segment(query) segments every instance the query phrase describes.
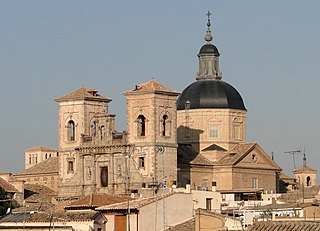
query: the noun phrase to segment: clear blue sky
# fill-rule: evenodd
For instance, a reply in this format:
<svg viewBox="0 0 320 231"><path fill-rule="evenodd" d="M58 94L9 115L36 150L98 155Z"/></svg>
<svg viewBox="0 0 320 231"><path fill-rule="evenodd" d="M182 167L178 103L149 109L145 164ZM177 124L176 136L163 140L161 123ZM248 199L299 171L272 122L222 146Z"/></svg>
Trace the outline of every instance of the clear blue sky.
<svg viewBox="0 0 320 231"><path fill-rule="evenodd" d="M20 171L23 167L24 149L38 145L57 147L57 105L52 99L84 86L95 88L103 95L113 99L110 106L111 112L116 114L117 130L125 130L125 99L121 93L153 78L168 87L180 91L194 81L198 66L197 54L204 41L206 26L206 13L209 8L213 13L212 21L214 40L221 54L220 58L223 80L233 85L242 95L248 110L247 127L247 141L257 141L267 153L275 152L275 159L288 175L293 167L292 158L285 151L305 148L309 166L319 169L320 160L319 146L320 116L320 108L318 100L320 96L320 42L320 1L276 0L263 1L249 0L218 1L200 0L152 1L148 0L130 1L105 1L59 0L53 1L33 0L23 1L12 0L0 2L0 108L0 142L1 152L0 171ZM302 165L302 155L297 157L297 165Z"/></svg>

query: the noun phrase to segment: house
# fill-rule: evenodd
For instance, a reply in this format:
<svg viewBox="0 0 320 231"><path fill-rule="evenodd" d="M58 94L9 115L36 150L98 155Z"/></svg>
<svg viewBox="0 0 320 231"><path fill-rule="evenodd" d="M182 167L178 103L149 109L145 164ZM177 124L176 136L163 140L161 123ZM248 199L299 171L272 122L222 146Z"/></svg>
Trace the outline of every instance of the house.
<svg viewBox="0 0 320 231"><path fill-rule="evenodd" d="M108 220L107 224L107 230L127 231L126 230L127 225L129 225L131 231L160 230L164 230L170 227L191 219L193 216L193 208L192 195L185 193L167 193L150 197L142 198L120 203L98 207L96 210L101 212Z"/></svg>

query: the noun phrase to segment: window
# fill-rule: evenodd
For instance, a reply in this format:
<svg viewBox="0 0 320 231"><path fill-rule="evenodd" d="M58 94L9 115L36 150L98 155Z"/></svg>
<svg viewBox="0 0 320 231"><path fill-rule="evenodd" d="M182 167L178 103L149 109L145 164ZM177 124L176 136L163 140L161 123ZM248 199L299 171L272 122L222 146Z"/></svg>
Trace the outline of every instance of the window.
<svg viewBox="0 0 320 231"><path fill-rule="evenodd" d="M103 138L105 135L105 128L106 127L102 126L100 128L100 140L103 140Z"/></svg>
<svg viewBox="0 0 320 231"><path fill-rule="evenodd" d="M105 167L101 167L100 170L100 175L101 187L108 187L108 168L106 165Z"/></svg>
<svg viewBox="0 0 320 231"><path fill-rule="evenodd" d="M70 120L68 123L68 137L69 141L75 141L75 125L74 121Z"/></svg>
<svg viewBox="0 0 320 231"><path fill-rule="evenodd" d="M146 126L145 121L146 123L146 119L143 115L139 115L138 118L138 136L145 136L145 132Z"/></svg>
<svg viewBox="0 0 320 231"><path fill-rule="evenodd" d="M214 125L212 124L210 125L209 126L209 138L214 139L220 138L219 137L219 129L218 125Z"/></svg>
<svg viewBox="0 0 320 231"><path fill-rule="evenodd" d="M46 160L48 158L48 154L46 152L45 157Z"/></svg>
<svg viewBox="0 0 320 231"><path fill-rule="evenodd" d="M163 136L167 136L169 132L168 116L166 115L165 114L162 118L162 134Z"/></svg>
<svg viewBox="0 0 320 231"><path fill-rule="evenodd" d="M35 163L38 163L38 155L36 153L35 158Z"/></svg>
<svg viewBox="0 0 320 231"><path fill-rule="evenodd" d="M96 122L95 120L92 124L91 129L92 127L92 136L96 137L94 136L96 136L97 126Z"/></svg>
<svg viewBox="0 0 320 231"><path fill-rule="evenodd" d="M241 124L237 124L239 123L235 124L234 125L234 139L237 140L241 140L242 138L242 129Z"/></svg>
<svg viewBox="0 0 320 231"><path fill-rule="evenodd" d="M32 157L33 156L29 155L29 164L33 163L32 162Z"/></svg>
<svg viewBox="0 0 320 231"><path fill-rule="evenodd" d="M309 175L306 179L307 183L306 185L309 186L311 186L311 179Z"/></svg>
<svg viewBox="0 0 320 231"><path fill-rule="evenodd" d="M74 171L74 162L72 161L68 161L68 173L73 173Z"/></svg>
<svg viewBox="0 0 320 231"><path fill-rule="evenodd" d="M256 178L252 178L252 188L258 188L258 179Z"/></svg>
<svg viewBox="0 0 320 231"><path fill-rule="evenodd" d="M212 198L206 198L206 210L211 210L212 209L211 204L212 206Z"/></svg>
<svg viewBox="0 0 320 231"><path fill-rule="evenodd" d="M139 157L139 168L144 168L145 166L145 157Z"/></svg>

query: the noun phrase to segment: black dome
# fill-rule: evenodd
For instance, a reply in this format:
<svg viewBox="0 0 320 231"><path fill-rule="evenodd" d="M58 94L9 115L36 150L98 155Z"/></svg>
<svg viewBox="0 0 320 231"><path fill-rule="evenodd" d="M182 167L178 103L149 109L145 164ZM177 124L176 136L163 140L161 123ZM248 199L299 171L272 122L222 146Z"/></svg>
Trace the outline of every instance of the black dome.
<svg viewBox="0 0 320 231"><path fill-rule="evenodd" d="M216 56L220 56L220 54L217 47L214 45L210 43L208 44L206 44L202 46L199 52L198 56L200 56L202 54L214 54Z"/></svg>
<svg viewBox="0 0 320 231"><path fill-rule="evenodd" d="M177 110L185 110L187 101L191 102L190 103L190 109L207 108L226 108L233 109L246 110L241 96L237 90L234 87L227 83L219 80L200 80L193 83L186 88L182 93L178 99L177 104Z"/></svg>

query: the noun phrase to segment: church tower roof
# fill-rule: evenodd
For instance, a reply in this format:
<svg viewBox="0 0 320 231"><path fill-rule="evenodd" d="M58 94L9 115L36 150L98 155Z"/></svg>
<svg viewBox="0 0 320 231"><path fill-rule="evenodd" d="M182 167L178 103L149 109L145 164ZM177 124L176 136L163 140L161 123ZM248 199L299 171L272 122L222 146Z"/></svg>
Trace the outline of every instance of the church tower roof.
<svg viewBox="0 0 320 231"><path fill-rule="evenodd" d="M63 96L59 97L54 100L57 102L69 101L80 100L84 100L101 101L110 102L111 100L112 99L99 95L97 90L91 88L87 88L83 87L74 91Z"/></svg>

